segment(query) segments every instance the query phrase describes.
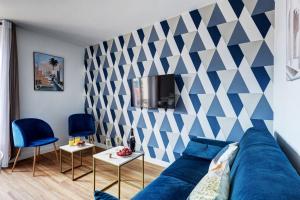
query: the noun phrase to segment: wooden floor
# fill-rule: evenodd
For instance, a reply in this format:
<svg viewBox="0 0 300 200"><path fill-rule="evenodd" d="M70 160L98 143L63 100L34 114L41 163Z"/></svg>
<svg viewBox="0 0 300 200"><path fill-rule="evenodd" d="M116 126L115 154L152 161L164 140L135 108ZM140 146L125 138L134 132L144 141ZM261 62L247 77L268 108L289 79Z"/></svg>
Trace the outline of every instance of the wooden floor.
<svg viewBox="0 0 300 200"><path fill-rule="evenodd" d="M40 156L39 160L36 166L36 170L35 177L32 176L32 159L23 160L18 162L13 173L11 173L11 168L3 169L0 175L0 199L7 200L73 200L84 200L93 199L93 173L89 174L73 182L71 179L71 171L65 174L59 173L59 164L56 160L54 152L51 152ZM136 193L140 191L141 183L141 160L136 160L122 168L122 179L127 181L121 183L121 199L131 199ZM111 166L97 161L96 175L96 188L102 188L116 178L117 173L117 169ZM163 169L164 168L145 162L145 186L158 176ZM83 153L83 163L92 168L91 152L87 152ZM63 155L64 169L68 168L71 163L70 157L67 153ZM117 185L105 191L117 197ZM88 171L88 169L84 167L75 170L75 176L80 174L81 172ZM79 163L79 159L75 160L75 166Z"/></svg>

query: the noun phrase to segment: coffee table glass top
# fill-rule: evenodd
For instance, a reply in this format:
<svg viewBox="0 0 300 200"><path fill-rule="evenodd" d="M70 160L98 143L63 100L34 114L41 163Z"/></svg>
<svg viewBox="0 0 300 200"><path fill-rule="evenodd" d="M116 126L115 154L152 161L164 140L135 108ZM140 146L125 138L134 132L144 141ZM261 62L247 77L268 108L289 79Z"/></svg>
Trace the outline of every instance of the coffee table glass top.
<svg viewBox="0 0 300 200"><path fill-rule="evenodd" d="M76 145L72 146L68 145L60 146L60 149L71 153L74 152L76 152L91 148L95 146L94 144L87 143L86 142L84 146L80 146Z"/></svg>
<svg viewBox="0 0 300 200"><path fill-rule="evenodd" d="M104 151L93 155L94 158L100 160L101 160L108 163L116 166L120 166L125 164L143 155L145 153L141 152L133 152L130 156L122 157L117 155L116 153L123 148L125 148L122 146L118 146ZM111 158L110 159L109 154L111 154Z"/></svg>

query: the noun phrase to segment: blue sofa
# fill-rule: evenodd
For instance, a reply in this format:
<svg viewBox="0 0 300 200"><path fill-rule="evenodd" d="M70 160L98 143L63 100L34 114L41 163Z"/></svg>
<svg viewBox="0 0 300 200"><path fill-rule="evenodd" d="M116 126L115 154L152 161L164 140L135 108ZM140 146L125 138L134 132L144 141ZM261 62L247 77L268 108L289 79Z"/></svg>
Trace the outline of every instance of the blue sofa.
<svg viewBox="0 0 300 200"><path fill-rule="evenodd" d="M230 199L235 200L287 200L300 199L300 178L297 173L279 147L271 134L267 131L256 130L252 128L245 133L239 144L239 151L231 168L231 180ZM184 155L177 160L161 173L161 175L151 183L143 190L133 197L133 200L185 200L196 185L207 172L211 160L190 156ZM228 142L217 141L206 139L195 138L191 141L222 147L226 146Z"/></svg>
<svg viewBox="0 0 300 200"><path fill-rule="evenodd" d="M249 129L244 135L239 144L239 151L231 168L231 184L230 199L237 200L253 200L264 199L264 200L300 199L300 178L286 157L283 153L270 133L266 131L260 131L253 129ZM211 160L209 160L187 156L183 156L162 172L160 176L134 197L133 200L182 200L186 199L195 186L207 172ZM224 147L228 142L224 142L202 139L191 139L195 141Z"/></svg>

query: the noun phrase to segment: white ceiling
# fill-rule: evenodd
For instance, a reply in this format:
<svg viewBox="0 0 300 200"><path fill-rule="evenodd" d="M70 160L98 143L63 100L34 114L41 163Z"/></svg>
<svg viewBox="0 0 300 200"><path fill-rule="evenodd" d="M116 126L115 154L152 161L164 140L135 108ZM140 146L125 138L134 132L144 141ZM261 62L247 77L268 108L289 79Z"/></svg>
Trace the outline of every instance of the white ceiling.
<svg viewBox="0 0 300 200"><path fill-rule="evenodd" d="M101 41L110 39L121 34L127 33L133 30L149 25L167 18L175 16L183 12L202 7L216 0L0 0L0 19L6 19L14 21L18 25L26 29L38 32L70 42L81 46L85 46L97 43Z"/></svg>

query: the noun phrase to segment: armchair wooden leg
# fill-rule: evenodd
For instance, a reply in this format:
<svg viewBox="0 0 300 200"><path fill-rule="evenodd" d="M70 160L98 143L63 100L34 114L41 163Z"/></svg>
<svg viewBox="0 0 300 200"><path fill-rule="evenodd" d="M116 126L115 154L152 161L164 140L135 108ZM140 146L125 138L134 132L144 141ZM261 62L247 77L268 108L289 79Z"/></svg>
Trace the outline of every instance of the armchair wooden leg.
<svg viewBox="0 0 300 200"><path fill-rule="evenodd" d="M53 143L54 149L56 156L57 161L59 162L59 160L57 150L56 145L57 144Z"/></svg>
<svg viewBox="0 0 300 200"><path fill-rule="evenodd" d="M36 159L38 148L39 147L35 147L34 149L34 153L33 164L33 177L35 174L35 169Z"/></svg>
<svg viewBox="0 0 300 200"><path fill-rule="evenodd" d="M37 149L37 156L36 161L39 162L40 156L40 146L38 146Z"/></svg>
<svg viewBox="0 0 300 200"><path fill-rule="evenodd" d="M15 159L14 162L12 169L12 173L14 169L20 154L21 150L21 148L19 148Z"/></svg>

